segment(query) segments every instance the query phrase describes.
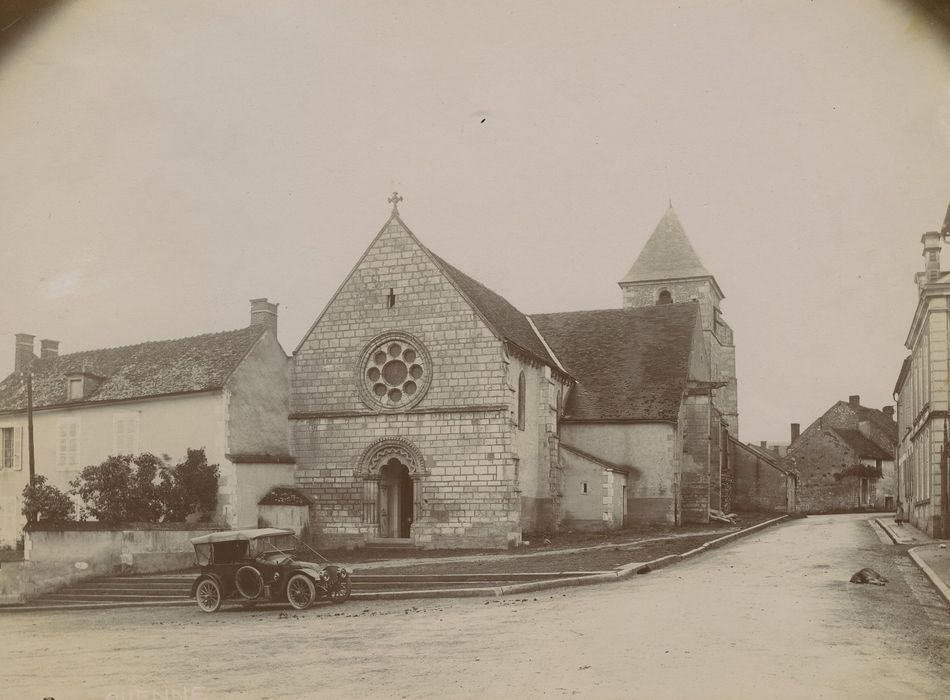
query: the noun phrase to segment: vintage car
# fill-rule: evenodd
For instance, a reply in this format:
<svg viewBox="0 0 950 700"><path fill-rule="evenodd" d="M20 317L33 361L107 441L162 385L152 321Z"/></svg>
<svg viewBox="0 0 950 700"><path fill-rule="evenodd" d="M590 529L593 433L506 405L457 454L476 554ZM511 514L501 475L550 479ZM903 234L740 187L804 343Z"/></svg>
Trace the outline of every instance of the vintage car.
<svg viewBox="0 0 950 700"><path fill-rule="evenodd" d="M263 528L214 532L191 540L201 572L192 586L191 595L201 610L208 613L218 611L223 601L232 599L249 607L260 602L289 602L296 610L308 609L319 597L341 604L349 598L351 591L350 571L340 565L331 563L295 537L291 529ZM300 560L295 557L302 547L323 560L323 564Z"/></svg>

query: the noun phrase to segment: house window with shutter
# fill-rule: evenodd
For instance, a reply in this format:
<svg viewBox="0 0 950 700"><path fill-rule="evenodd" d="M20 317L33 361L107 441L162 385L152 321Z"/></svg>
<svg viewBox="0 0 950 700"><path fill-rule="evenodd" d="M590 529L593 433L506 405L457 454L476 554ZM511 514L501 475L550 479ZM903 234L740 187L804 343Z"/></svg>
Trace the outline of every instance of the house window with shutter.
<svg viewBox="0 0 950 700"><path fill-rule="evenodd" d="M0 428L0 468L9 469L13 467L14 435L14 431L11 426L10 428Z"/></svg>
<svg viewBox="0 0 950 700"><path fill-rule="evenodd" d="M78 419L63 419L58 423L57 467L61 470L79 469L79 452L80 428Z"/></svg>
<svg viewBox="0 0 950 700"><path fill-rule="evenodd" d="M135 455L139 453L139 413L121 413L114 416L113 423L114 428L113 433L113 455Z"/></svg>
<svg viewBox="0 0 950 700"><path fill-rule="evenodd" d="M22 427L4 427L0 429L0 469L11 469L18 470L22 469L23 459L23 433L24 431Z"/></svg>

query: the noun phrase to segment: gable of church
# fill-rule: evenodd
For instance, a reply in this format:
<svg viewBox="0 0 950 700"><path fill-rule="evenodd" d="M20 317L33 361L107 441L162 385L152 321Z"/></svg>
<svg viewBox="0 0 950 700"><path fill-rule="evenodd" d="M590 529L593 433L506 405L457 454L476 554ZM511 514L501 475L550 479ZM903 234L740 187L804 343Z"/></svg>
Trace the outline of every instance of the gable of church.
<svg viewBox="0 0 950 700"><path fill-rule="evenodd" d="M476 404L500 404L509 400L503 372L501 343L483 319L396 215L392 216L338 290L295 352L293 402L294 412L359 411L397 412L415 407L458 407Z"/></svg>

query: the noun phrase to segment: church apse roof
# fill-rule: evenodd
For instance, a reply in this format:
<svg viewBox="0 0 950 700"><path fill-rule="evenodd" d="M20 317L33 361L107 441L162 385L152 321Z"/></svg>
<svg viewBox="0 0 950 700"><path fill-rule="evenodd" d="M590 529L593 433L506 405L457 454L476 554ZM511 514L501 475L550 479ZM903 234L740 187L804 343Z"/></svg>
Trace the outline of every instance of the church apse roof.
<svg viewBox="0 0 950 700"><path fill-rule="evenodd" d="M713 276L703 264L688 238L672 206L670 206L644 246L635 262L620 283L639 282Z"/></svg>
<svg viewBox="0 0 950 700"><path fill-rule="evenodd" d="M688 381L690 358L699 311L699 304L685 303L630 309L616 309L531 315L531 318L552 350L577 382L565 406L565 419L584 421L630 421L675 422Z"/></svg>

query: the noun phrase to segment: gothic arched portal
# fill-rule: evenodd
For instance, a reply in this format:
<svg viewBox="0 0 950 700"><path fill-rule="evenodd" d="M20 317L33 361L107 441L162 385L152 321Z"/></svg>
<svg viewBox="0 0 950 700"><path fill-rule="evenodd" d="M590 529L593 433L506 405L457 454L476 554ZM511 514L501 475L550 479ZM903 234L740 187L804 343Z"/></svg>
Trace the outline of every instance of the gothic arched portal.
<svg viewBox="0 0 950 700"><path fill-rule="evenodd" d="M427 474L424 458L416 446L410 441L401 437L389 437L374 441L362 452L357 469L357 477L363 481L363 522L376 528L376 536L388 538L410 538L413 523L417 523L421 514L422 480Z"/></svg>

